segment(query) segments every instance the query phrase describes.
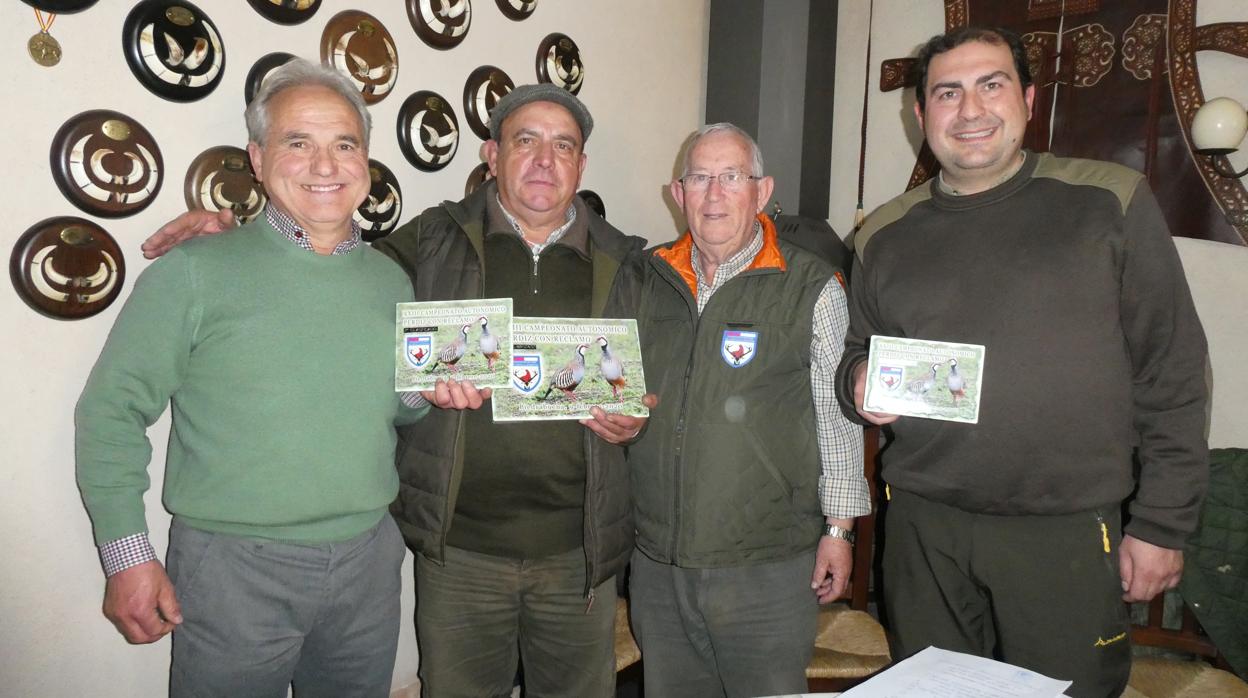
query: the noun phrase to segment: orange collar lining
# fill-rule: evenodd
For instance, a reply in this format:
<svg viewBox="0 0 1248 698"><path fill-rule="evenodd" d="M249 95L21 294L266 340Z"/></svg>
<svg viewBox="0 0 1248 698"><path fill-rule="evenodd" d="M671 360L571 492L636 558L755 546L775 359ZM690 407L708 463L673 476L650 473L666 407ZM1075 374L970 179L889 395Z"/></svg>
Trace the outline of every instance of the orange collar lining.
<svg viewBox="0 0 1248 698"><path fill-rule="evenodd" d="M693 244L691 233L687 230L678 240L668 247L658 249L654 254L669 264L681 277L686 283L695 299L697 295L697 275L693 268L691 255ZM755 217L762 227L763 235L763 245L750 264L743 271L759 269L776 269L782 272L787 271L787 264L778 246L776 229L770 218L761 212Z"/></svg>

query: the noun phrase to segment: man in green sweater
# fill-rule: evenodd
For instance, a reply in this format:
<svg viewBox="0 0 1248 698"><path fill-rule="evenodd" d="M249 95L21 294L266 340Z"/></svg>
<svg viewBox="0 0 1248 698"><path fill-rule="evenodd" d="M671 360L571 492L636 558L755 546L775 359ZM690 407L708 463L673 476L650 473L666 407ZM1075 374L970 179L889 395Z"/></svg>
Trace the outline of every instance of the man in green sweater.
<svg viewBox="0 0 1248 698"><path fill-rule="evenodd" d="M270 198L263 217L226 234L187 243L145 269L116 323L76 408L77 477L108 579L103 612L132 644L152 642L173 630L171 695L283 696L292 682L302 696L387 696L398 636L402 539L387 510L397 491L394 424L417 420L429 407L406 408L394 391L394 304L413 297L407 276L391 260L363 244L351 216L368 191L368 111L351 83L332 70L299 59L275 72L246 111L251 161ZM152 447L144 432L171 404L173 424L166 459L163 504L173 514L166 574L148 541L143 498ZM442 406L451 403L444 391L427 397Z"/></svg>
<svg viewBox="0 0 1248 698"><path fill-rule="evenodd" d="M1034 97L1025 52L1018 38L1004 31L969 28L933 38L919 54L916 115L942 168L938 177L880 207L857 233L846 352L838 372L838 392L846 413L877 424L891 423L895 438L884 456L883 476L892 489L884 548L884 589L900 658L931 645L1000 659L1072 682L1071 696L1119 695L1131 668L1125 601L1145 601L1178 583L1184 538L1194 530L1208 472L1204 427L1206 345L1177 254L1147 180L1121 165L1025 152L1021 146ZM985 345L979 424L972 425L863 411L868 341L874 334ZM1125 526L1119 511L1128 502Z"/></svg>

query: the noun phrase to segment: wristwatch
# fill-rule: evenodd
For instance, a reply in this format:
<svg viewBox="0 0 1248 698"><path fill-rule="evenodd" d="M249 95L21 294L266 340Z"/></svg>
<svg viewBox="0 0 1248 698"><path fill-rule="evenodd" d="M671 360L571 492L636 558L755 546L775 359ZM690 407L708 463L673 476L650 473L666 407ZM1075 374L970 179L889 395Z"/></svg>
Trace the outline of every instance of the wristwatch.
<svg viewBox="0 0 1248 698"><path fill-rule="evenodd" d="M823 535L838 538L847 542L852 546L855 542L855 533L851 530L844 529L836 525L824 523Z"/></svg>

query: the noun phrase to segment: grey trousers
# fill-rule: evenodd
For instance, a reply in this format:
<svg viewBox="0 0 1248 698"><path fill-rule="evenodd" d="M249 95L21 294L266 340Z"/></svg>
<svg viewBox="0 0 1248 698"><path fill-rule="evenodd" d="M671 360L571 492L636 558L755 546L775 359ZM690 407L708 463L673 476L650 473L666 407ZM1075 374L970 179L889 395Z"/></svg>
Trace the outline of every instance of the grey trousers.
<svg viewBox="0 0 1248 698"><path fill-rule="evenodd" d="M616 593L614 577L595 587L592 607L584 594L585 560L583 549L532 560L511 559L447 547L444 566L418 554L416 564L417 607L416 628L421 653L419 673L425 698L481 698L510 695L519 659L523 663L526 697L604 698L614 695L614 620Z"/></svg>
<svg viewBox="0 0 1248 698"><path fill-rule="evenodd" d="M263 697L284 698L292 681L299 698L389 696L400 621L401 565L405 549L396 525L387 513L375 527L354 538L337 543L297 544L205 532L185 525L175 518L171 531L167 565L185 620L173 633L170 693L175 698L194 696L232 698Z"/></svg>
<svg viewBox="0 0 1248 698"><path fill-rule="evenodd" d="M684 568L657 562L634 550L630 581L630 604L632 625L641 649L646 698L703 698L744 697L806 693L805 671L813 653L818 607L816 595L810 587L815 555L813 550L787 560L737 567L705 569Z"/></svg>

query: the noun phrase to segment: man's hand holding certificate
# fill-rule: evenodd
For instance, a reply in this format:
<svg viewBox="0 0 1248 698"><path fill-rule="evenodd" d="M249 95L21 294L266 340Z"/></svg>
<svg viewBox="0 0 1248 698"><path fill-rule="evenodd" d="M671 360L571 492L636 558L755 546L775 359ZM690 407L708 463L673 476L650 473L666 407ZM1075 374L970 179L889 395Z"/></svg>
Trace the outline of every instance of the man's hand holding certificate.
<svg viewBox="0 0 1248 698"><path fill-rule="evenodd" d="M862 408L870 412L973 423L978 421L985 348L977 345L877 336L872 336L865 376L865 393Z"/></svg>

